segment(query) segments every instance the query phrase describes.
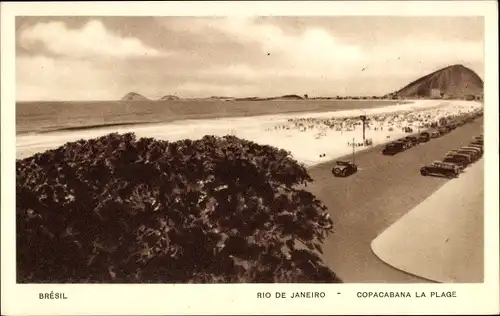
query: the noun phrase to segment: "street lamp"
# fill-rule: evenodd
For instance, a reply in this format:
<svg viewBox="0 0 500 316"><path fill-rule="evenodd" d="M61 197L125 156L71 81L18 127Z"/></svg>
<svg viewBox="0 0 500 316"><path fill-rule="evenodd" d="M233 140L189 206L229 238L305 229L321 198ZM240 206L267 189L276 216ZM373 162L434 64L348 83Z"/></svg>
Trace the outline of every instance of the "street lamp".
<svg viewBox="0 0 500 316"><path fill-rule="evenodd" d="M361 114L360 119L363 123L363 127L362 125L363 131L363 143L365 143L365 127L366 115L362 115Z"/></svg>

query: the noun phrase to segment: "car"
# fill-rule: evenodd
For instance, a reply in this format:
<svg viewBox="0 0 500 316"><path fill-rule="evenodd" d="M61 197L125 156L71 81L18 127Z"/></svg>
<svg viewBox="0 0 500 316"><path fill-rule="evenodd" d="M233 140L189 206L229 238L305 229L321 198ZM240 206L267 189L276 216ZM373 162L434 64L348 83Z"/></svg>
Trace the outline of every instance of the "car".
<svg viewBox="0 0 500 316"><path fill-rule="evenodd" d="M414 146L418 144L419 142L417 137L413 136L408 136L404 138L406 139L406 140L410 142L411 142L412 146Z"/></svg>
<svg viewBox="0 0 500 316"><path fill-rule="evenodd" d="M431 132L431 138L439 138L441 134L439 132L435 131L433 132Z"/></svg>
<svg viewBox="0 0 500 316"><path fill-rule="evenodd" d="M357 165L352 162L348 161L341 160L337 161L336 161L334 166L332 169L332 174L337 177L345 177L352 174L356 173L358 169Z"/></svg>
<svg viewBox="0 0 500 316"><path fill-rule="evenodd" d="M396 140L395 143L401 143L403 147L404 151L405 150L412 147L413 144L412 143L410 140L406 139L403 138L403 139Z"/></svg>
<svg viewBox="0 0 500 316"><path fill-rule="evenodd" d="M470 156L472 161L473 162L477 161L480 157L480 153L475 150L471 150L460 148L456 150L454 150L458 153L462 154L466 154Z"/></svg>
<svg viewBox="0 0 500 316"><path fill-rule="evenodd" d="M428 142L430 139L431 138L430 133L426 132L422 132L421 134L420 132L419 138L419 142Z"/></svg>
<svg viewBox="0 0 500 316"><path fill-rule="evenodd" d="M454 130L456 128L456 124L454 123L448 123L446 126L450 132L451 131Z"/></svg>
<svg viewBox="0 0 500 316"><path fill-rule="evenodd" d="M448 163L441 161L435 161L420 168L420 172L422 176L434 175L435 176L444 176L448 178L453 178L458 176L461 171L459 167L452 163Z"/></svg>
<svg viewBox="0 0 500 316"><path fill-rule="evenodd" d="M470 146L462 146L464 147L459 148L464 150L475 151L477 153L478 157L481 157L483 154L482 149L478 147Z"/></svg>
<svg viewBox="0 0 500 316"><path fill-rule="evenodd" d="M445 155L442 161L448 163L452 163L457 165L461 167L462 168L466 168L469 164L469 157L461 155L452 154L448 154L446 155Z"/></svg>
<svg viewBox="0 0 500 316"><path fill-rule="evenodd" d="M462 153L457 150L451 150L445 155L459 155L463 156L468 159L468 162L469 164L473 162L474 161L473 154L469 153Z"/></svg>
<svg viewBox="0 0 500 316"><path fill-rule="evenodd" d="M467 150L476 152L480 158L483 155L482 148L466 145L467 146L464 146L460 147L461 150Z"/></svg>
<svg viewBox="0 0 500 316"><path fill-rule="evenodd" d="M460 172L463 172L464 169L465 168L460 165L455 163L452 163L441 161L442 164L447 165L456 169Z"/></svg>
<svg viewBox="0 0 500 316"><path fill-rule="evenodd" d="M484 144L483 140L472 140L474 141L470 142L470 144L474 144L483 146Z"/></svg>
<svg viewBox="0 0 500 316"><path fill-rule="evenodd" d="M468 144L467 147L475 148L480 150L481 152L482 155L484 153L483 148L483 146L478 144Z"/></svg>
<svg viewBox="0 0 500 316"><path fill-rule="evenodd" d="M394 155L405 150L404 144L400 142L393 142L388 144L384 147L384 148L381 153L384 155Z"/></svg>
<svg viewBox="0 0 500 316"><path fill-rule="evenodd" d="M440 134L441 135L447 134L450 130L448 127L444 126L440 126L438 129L438 131Z"/></svg>

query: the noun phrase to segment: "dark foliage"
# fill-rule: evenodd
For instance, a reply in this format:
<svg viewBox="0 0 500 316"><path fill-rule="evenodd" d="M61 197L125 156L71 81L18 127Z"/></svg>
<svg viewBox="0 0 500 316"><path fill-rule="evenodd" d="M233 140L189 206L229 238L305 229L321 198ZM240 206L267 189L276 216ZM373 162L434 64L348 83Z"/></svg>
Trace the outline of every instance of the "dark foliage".
<svg viewBox="0 0 500 316"><path fill-rule="evenodd" d="M188 140L169 142L146 138L136 139L134 134L118 134L114 133L97 139L76 141L16 162L17 184L17 245L18 283L55 283L186 283L241 282L341 282L332 271L323 264L319 254L322 241L333 228L324 205L300 185L312 181L304 167L291 158L288 152L230 136L220 137L208 136L196 141Z"/></svg>

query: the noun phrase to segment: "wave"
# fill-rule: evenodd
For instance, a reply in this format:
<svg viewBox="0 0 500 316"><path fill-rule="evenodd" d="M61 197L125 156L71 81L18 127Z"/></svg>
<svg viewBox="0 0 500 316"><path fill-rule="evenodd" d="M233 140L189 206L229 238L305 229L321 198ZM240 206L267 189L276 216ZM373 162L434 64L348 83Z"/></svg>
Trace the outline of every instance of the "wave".
<svg viewBox="0 0 500 316"><path fill-rule="evenodd" d="M98 124L86 125L74 126L54 127L50 127L43 130L37 131L37 133L42 134L51 133L61 131L76 131L81 130L98 129L110 127L123 126L131 126L151 124L157 123L158 122L144 121L139 121L135 122L126 122L108 123Z"/></svg>

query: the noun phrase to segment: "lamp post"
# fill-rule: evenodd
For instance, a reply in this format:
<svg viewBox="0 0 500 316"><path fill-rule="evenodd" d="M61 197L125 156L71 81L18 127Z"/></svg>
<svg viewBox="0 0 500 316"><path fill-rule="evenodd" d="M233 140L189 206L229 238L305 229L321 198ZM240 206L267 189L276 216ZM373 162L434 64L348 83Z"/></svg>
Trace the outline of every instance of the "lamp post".
<svg viewBox="0 0 500 316"><path fill-rule="evenodd" d="M365 115L361 115L360 118L362 122L363 126L362 125L363 135L363 143L365 143L365 125L366 117Z"/></svg>

